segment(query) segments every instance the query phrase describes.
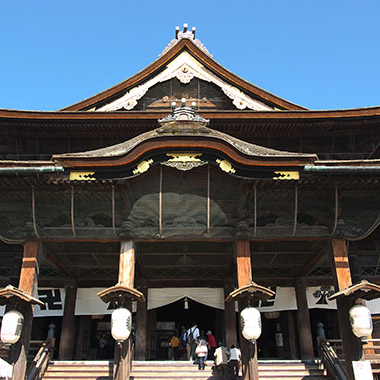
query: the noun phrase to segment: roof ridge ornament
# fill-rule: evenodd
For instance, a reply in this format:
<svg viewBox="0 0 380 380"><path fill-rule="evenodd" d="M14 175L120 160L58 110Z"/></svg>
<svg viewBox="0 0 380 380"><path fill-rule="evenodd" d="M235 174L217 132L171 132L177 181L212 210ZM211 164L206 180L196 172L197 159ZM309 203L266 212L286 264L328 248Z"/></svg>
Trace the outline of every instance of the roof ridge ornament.
<svg viewBox="0 0 380 380"><path fill-rule="evenodd" d="M202 132L209 133L210 131L207 127L210 121L211 120L206 119L199 115L196 111L196 102L192 102L190 107L186 105L186 99L182 97L180 106L178 108L176 102L172 102L172 108L173 112L162 119L159 119L158 122L162 128L157 131L160 133L166 133L168 132L173 133L180 130L183 132L196 133Z"/></svg>
<svg viewBox="0 0 380 380"><path fill-rule="evenodd" d="M159 56L160 57L162 56L182 39L188 39L192 41L195 45L207 55L212 58L212 56L207 49L201 42L200 40L195 38L196 27L192 27L192 31L188 30L188 24L184 22L183 27L183 31L180 31L180 27L179 29L178 25L175 29L175 39L173 39Z"/></svg>

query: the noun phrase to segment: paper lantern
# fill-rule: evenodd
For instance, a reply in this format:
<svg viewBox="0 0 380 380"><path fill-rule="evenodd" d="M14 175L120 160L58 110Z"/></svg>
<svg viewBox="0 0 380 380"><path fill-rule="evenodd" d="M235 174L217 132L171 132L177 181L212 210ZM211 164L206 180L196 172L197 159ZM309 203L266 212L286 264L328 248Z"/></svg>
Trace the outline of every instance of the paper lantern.
<svg viewBox="0 0 380 380"><path fill-rule="evenodd" d="M365 339L371 336L373 328L371 314L368 308L362 305L356 305L351 308L349 312L351 327L353 332L356 337Z"/></svg>
<svg viewBox="0 0 380 380"><path fill-rule="evenodd" d="M128 309L124 308L118 308L112 312L111 319L111 333L113 338L117 341L123 341L129 338L131 332L132 320L132 314Z"/></svg>
<svg viewBox="0 0 380 380"><path fill-rule="evenodd" d="M10 344L14 344L20 339L23 327L24 317L19 311L13 310L6 313L3 317L0 336L3 343Z"/></svg>
<svg viewBox="0 0 380 380"><path fill-rule="evenodd" d="M261 319L260 312L256 309L251 307L247 307L241 311L240 318L241 316L241 326L242 334L246 340L255 340L259 338L261 334L262 329L261 324Z"/></svg>

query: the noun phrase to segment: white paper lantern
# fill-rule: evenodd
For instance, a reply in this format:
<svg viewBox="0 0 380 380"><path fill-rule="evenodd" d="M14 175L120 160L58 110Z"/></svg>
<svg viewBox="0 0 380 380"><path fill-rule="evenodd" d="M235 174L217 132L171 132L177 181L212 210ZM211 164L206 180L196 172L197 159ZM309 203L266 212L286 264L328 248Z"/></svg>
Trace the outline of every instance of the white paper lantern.
<svg viewBox="0 0 380 380"><path fill-rule="evenodd" d="M3 317L0 336L3 343L12 344L16 343L20 339L23 327L24 317L19 311L13 310L6 313Z"/></svg>
<svg viewBox="0 0 380 380"><path fill-rule="evenodd" d="M356 337L361 338L367 338L371 336L373 328L371 314L368 308L362 305L356 305L351 308L349 312L351 327L353 332Z"/></svg>
<svg viewBox="0 0 380 380"><path fill-rule="evenodd" d="M118 308L112 312L111 321L111 333L113 338L117 341L123 341L129 338L131 332L132 320L132 314L128 309L124 308Z"/></svg>
<svg viewBox="0 0 380 380"><path fill-rule="evenodd" d="M262 329L261 324L261 319L260 312L256 309L252 307L247 307L241 311L240 318L241 316L241 326L242 334L246 340L255 340L259 338L261 334Z"/></svg>

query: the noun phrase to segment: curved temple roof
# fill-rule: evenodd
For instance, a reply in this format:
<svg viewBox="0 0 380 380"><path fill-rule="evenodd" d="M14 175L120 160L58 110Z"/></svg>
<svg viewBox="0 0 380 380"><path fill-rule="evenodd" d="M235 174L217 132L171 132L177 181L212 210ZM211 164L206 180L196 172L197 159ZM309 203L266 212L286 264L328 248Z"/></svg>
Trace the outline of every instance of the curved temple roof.
<svg viewBox="0 0 380 380"><path fill-rule="evenodd" d="M62 154L52 156L56 162L68 166L101 166L124 165L138 159L144 155L161 149L170 150L206 150L217 151L244 165L265 166L271 165L288 166L296 166L314 162L318 157L314 154L295 153L271 149L245 142L221 132L208 128L209 121L197 114L194 109L185 105L184 98L183 103L169 115L159 121L160 127L156 129L142 134L128 141L108 147L85 152Z"/></svg>

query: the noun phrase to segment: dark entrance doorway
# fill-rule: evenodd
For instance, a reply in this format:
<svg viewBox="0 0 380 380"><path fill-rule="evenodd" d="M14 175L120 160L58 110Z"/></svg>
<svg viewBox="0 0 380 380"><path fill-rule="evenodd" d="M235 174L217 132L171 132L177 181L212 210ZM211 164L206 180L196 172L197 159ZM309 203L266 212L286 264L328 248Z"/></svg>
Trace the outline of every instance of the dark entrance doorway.
<svg viewBox="0 0 380 380"><path fill-rule="evenodd" d="M152 332L151 345L155 347L155 358L163 360L171 358L170 346L169 342L173 334L181 335L182 325L187 329L197 322L200 331L203 331L205 335L208 330L212 331L213 335L218 339L224 340L224 317L223 310L216 309L199 303L188 298L188 309L185 310L184 299L175 302L157 309L156 330ZM185 359L185 351L182 358Z"/></svg>

